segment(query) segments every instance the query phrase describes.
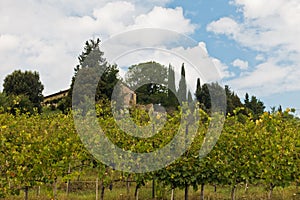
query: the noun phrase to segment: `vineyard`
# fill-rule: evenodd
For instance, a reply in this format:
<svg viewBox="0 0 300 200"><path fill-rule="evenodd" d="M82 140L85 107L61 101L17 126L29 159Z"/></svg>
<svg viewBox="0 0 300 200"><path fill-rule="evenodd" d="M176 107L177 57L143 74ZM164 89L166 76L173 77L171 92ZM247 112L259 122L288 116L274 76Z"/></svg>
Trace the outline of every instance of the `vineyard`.
<svg viewBox="0 0 300 200"><path fill-rule="evenodd" d="M143 199L142 193L147 187L151 197L158 199L189 199L193 191L200 191L198 195L201 200L207 199L206 191L225 187L230 199L236 199L237 189L251 187L263 187L268 199L272 199L274 189L300 185L300 120L292 115L290 110L279 112L269 113L265 112L258 120L254 120L251 116L243 115L240 109L235 110L233 115L227 116L221 136L212 150L207 156L201 158L199 152L204 141L212 139L206 135L210 122L214 119L200 109L195 111L199 116L198 127L194 136L189 135L192 129L188 124L184 124L186 133L179 144L173 146L174 152L186 145L186 137L193 137L193 141L189 146L184 154L169 165L159 170L146 173L134 173L118 171L99 162L85 147L76 131L72 114L62 114L58 113L48 114L18 114L14 115L6 113L0 114L0 137L1 141L0 168L0 198L9 199L19 196L21 192L27 200L30 193L38 188L52 188L47 193L49 199L57 199L59 194L68 192L75 180L79 181L88 176L92 182L89 189L100 188L96 199L111 199L108 193L116 193L119 199L125 199L126 193L133 188L135 199ZM153 126L151 130L156 134L147 138L141 138L129 135L118 126L107 108L99 106L97 112L99 126L103 129L106 137L119 147L125 150L139 153L152 152L165 146L174 138L180 128L182 113L178 111L166 116L166 123L159 125L162 116L157 115L155 119L150 119L148 114L144 110L134 109L130 112L131 119L139 126L146 126L154 120L159 128ZM299 190L288 198L298 199L300 195ZM88 139L96 144L98 137ZM125 196L120 196L121 192Z"/></svg>

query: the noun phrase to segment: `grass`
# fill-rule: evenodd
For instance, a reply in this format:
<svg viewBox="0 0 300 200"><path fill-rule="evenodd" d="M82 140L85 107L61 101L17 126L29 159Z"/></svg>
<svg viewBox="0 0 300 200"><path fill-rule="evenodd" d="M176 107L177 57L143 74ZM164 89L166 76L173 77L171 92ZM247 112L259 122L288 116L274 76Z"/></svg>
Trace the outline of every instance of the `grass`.
<svg viewBox="0 0 300 200"><path fill-rule="evenodd" d="M267 191L263 187L257 186L250 186L246 193L243 186L239 186L237 189L236 200L263 200L267 199ZM104 199L111 200L134 200L134 191L135 187L134 184L131 185L129 194L127 194L126 188L124 184L120 184L115 186L112 190L106 189L105 192ZM67 196L65 191L61 189L58 190L58 196L57 196L59 200L96 200L95 189L90 188L88 189L72 191ZM205 186L205 200L230 200L230 192L231 188L228 186L221 187L217 187L217 192L214 192L214 186ZM297 190L296 186L291 186L287 188L275 188L273 195L273 200L300 200L300 194ZM29 200L51 200L52 191L50 187L43 187L39 196L37 196L37 189L31 189L29 195ZM153 200L151 196L152 196L151 182L149 184L143 187L139 191L139 199L144 200ZM155 200L162 199L170 199L171 193L170 189L159 187L157 193L163 194L159 197L155 198ZM199 199L200 191L195 191L190 187L189 194L189 199L194 200ZM184 191L182 190L176 189L174 193L176 200L184 199ZM23 192L18 196L14 196L4 199L9 200L23 200L24 193Z"/></svg>

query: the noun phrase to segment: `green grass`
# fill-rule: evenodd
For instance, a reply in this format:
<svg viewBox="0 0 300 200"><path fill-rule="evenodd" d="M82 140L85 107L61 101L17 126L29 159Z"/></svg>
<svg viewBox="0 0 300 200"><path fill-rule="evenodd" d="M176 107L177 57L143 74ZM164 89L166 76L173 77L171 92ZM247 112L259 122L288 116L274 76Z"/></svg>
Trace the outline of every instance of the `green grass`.
<svg viewBox="0 0 300 200"><path fill-rule="evenodd" d="M267 199L267 191L263 187L255 186L250 186L246 193L243 186L239 186L237 189L236 200L262 200ZM111 200L134 200L134 191L135 187L134 184L131 185L129 194L127 194L126 187L122 184L118 184L120 185L114 186L112 190L106 189L105 192L104 199ZM58 196L57 196L59 200L95 200L95 190L91 188L87 189L83 190L72 191L67 196L65 191L61 189L58 190ZM213 186L205 186L205 200L230 200L230 192L231 188L228 186L221 187L217 187L217 192L214 192ZM291 186L287 188L275 188L273 195L273 200L300 200L300 194L295 186ZM40 196L37 196L37 189L31 189L29 195L29 200L51 200L52 190L51 192L51 187L46 188L42 187ZM144 200L153 200L151 196L152 192L151 185L150 183L139 190L139 199ZM199 199L200 191L195 191L190 187L189 194L189 199L194 200ZM184 199L184 191L182 190L176 189L174 195L175 193L175 199L178 200ZM167 188L159 190L164 191L164 195L160 198L155 199L170 199L171 193L170 189ZM22 200L25 193L21 192L20 196L14 196L4 199L9 200Z"/></svg>

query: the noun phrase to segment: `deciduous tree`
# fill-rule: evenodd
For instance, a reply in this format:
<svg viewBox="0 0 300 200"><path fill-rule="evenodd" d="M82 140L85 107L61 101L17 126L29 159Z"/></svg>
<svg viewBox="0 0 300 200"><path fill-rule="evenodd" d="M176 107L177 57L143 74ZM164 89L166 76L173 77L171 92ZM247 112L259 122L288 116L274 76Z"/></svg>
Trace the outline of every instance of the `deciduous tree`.
<svg viewBox="0 0 300 200"><path fill-rule="evenodd" d="M17 70L10 74L4 79L3 90L3 92L7 94L8 95L23 95L28 96L28 97L31 103L32 101L33 107L37 108L40 113L41 111L41 104L43 100L43 96L42 94L44 87L40 80L40 78L38 72L27 71L23 72L21 70Z"/></svg>

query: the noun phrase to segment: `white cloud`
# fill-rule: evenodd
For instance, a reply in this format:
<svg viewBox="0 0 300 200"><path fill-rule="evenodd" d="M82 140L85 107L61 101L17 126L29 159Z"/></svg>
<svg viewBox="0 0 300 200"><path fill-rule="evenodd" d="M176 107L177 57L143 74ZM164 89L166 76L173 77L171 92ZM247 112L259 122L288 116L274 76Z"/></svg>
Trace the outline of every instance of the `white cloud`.
<svg viewBox="0 0 300 200"><path fill-rule="evenodd" d="M256 60L260 62L254 69L250 70L246 73L230 82L237 90L251 90L256 93L266 91L263 95L270 95L279 92L285 91L300 90L300 79L295 77L300 74L300 1L296 0L278 0L274 1L248 0L234 0L233 2L244 17L238 21L230 17L223 17L218 20L212 22L207 26L207 30L219 34L225 35L234 40L244 47L251 49L257 52ZM234 65L241 67L241 65L246 67L245 63L235 61Z"/></svg>
<svg viewBox="0 0 300 200"><path fill-rule="evenodd" d="M118 35L109 39L102 44L102 49L107 52L106 56L110 62L117 63L122 69L121 73L124 77L127 67L132 65L144 62L155 61L167 66L170 64L174 67L177 73L176 80L179 81L180 77L180 72L182 63L185 63L187 82L191 92L195 92L196 82L196 78L201 78L202 83L207 82L220 81L222 78L232 76L228 71L228 67L219 60L209 56L204 42L200 42L198 43L180 34L170 31L165 31L154 29L142 29L124 33L118 37ZM175 38L176 46L168 46L169 40L160 41L159 44L157 40L145 36L148 34L151 36L164 35L164 38ZM142 35L143 42L138 42ZM126 45L128 44L136 44L134 45ZM188 47L182 47L188 45ZM152 48L148 48L149 45Z"/></svg>
<svg viewBox="0 0 300 200"><path fill-rule="evenodd" d="M242 70L244 70L248 69L249 64L248 63L247 61L239 60L241 59L237 59L233 61L232 64L234 67L238 67Z"/></svg>
<svg viewBox="0 0 300 200"><path fill-rule="evenodd" d="M207 30L219 34L224 34L229 36L233 39L250 48L261 51L268 51L272 48L283 46L289 50L300 50L300 43L299 39L300 29L300 2L296 0L280 0L272 2L256 0L235 0L235 4L240 8L245 20L240 23L229 17L224 17L207 25Z"/></svg>
<svg viewBox="0 0 300 200"><path fill-rule="evenodd" d="M254 58L258 61L264 61L265 59L265 57L261 54L259 54Z"/></svg>
<svg viewBox="0 0 300 200"><path fill-rule="evenodd" d="M293 69L290 67L282 67L275 64L274 60L269 60L269 61L259 65L251 72L246 73L242 76L232 80L228 83L234 88L239 88L239 93L240 91L242 95L246 92L254 93L260 96L265 96L290 89L289 87L290 83L287 81L293 72Z"/></svg>
<svg viewBox="0 0 300 200"><path fill-rule="evenodd" d="M229 71L228 70L228 66L220 60L216 58L211 58L213 63L217 70L221 79L228 78L230 78L234 76L234 73ZM220 80L214 80L217 81L222 81Z"/></svg>
<svg viewBox="0 0 300 200"><path fill-rule="evenodd" d="M14 36L15 35L3 34L5 35L0 35L0 52L3 53L6 51L12 50L18 47L19 40L18 37Z"/></svg>
<svg viewBox="0 0 300 200"><path fill-rule="evenodd" d="M207 27L207 31L211 31L217 34L224 34L229 36L235 38L239 31L240 27L238 23L234 20L228 17L223 17L216 21L211 22Z"/></svg>
<svg viewBox="0 0 300 200"><path fill-rule="evenodd" d="M154 1L146 0L137 0L117 1L105 0L101 1L97 0L84 1L80 0L47 0L43 1L35 0L29 2L24 1L13 0L9 1L0 1L0 61L1 65L0 72L0 80L2 81L6 75L16 69L29 70L35 70L40 72L41 79L45 86L45 95L69 87L74 68L77 63L77 56L81 53L85 40L99 37L103 40L121 32L143 27L144 28L157 28L168 29L182 33L188 34L193 33L196 27L192 22L184 17L182 8L164 8L163 6L171 0ZM166 36L162 35L151 36L159 43ZM146 36L139 35L141 41Z"/></svg>
<svg viewBox="0 0 300 200"><path fill-rule="evenodd" d="M139 16L135 19L135 23L134 27L145 28L143 27L154 28L163 28L178 32L179 33L184 33L186 34L193 33L195 29L195 25L191 24L190 20L186 19L183 15L183 9L180 7L174 8L176 9L158 7L154 7L152 11L147 14L144 14Z"/></svg>
<svg viewBox="0 0 300 200"><path fill-rule="evenodd" d="M243 13L246 18L251 18L249 19L258 18L263 18L271 15L271 16L278 12L284 5L287 1L285 0L279 0L273 1L270 3L269 1L253 0L235 0L235 4L238 5L240 5Z"/></svg>

